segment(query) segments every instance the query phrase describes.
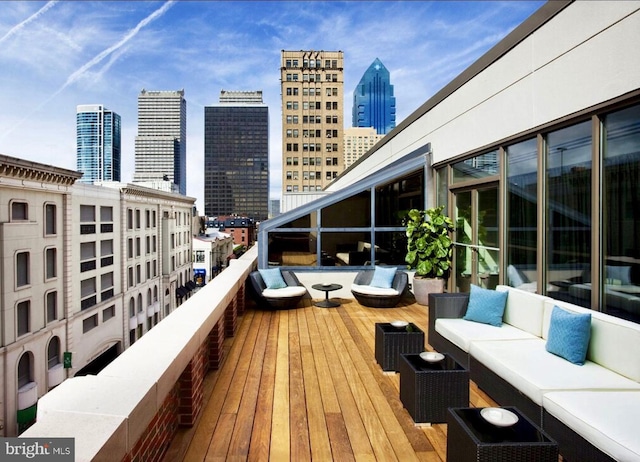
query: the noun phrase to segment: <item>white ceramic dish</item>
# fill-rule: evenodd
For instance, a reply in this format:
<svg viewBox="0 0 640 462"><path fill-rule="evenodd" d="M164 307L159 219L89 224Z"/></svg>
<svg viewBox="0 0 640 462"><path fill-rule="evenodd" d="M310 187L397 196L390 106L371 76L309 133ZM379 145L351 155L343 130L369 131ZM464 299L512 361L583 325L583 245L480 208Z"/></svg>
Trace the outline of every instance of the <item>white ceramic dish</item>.
<svg viewBox="0 0 640 462"><path fill-rule="evenodd" d="M322 283L322 286L327 287L331 286L333 284L329 283Z"/></svg>
<svg viewBox="0 0 640 462"><path fill-rule="evenodd" d="M390 323L393 327L400 328L408 326L408 322L407 321L397 320L395 321L391 321L391 323Z"/></svg>
<svg viewBox="0 0 640 462"><path fill-rule="evenodd" d="M480 411L481 415L485 420L494 425L501 427L506 427L511 426L518 422L519 418L516 414L508 410L500 408L485 408Z"/></svg>
<svg viewBox="0 0 640 462"><path fill-rule="evenodd" d="M421 353L420 354L420 358L427 362L433 363L436 362L440 361L444 359L444 355L442 353L434 352L423 352Z"/></svg>

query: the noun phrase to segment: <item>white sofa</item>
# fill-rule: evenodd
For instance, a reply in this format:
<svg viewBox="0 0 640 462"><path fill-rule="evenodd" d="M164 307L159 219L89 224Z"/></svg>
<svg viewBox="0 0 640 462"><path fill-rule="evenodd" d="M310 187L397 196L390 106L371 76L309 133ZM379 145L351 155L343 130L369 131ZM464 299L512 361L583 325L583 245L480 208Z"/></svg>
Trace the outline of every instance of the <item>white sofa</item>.
<svg viewBox="0 0 640 462"><path fill-rule="evenodd" d="M462 319L466 311L469 294L435 294L430 297L428 341L436 350L448 353L469 367L471 379L501 405L515 406L532 420L542 426L559 444L561 454L569 460L607 460L640 461L640 440L636 426L640 416L640 325L598 312L547 297L505 286L498 286L497 290L509 292L501 328ZM552 309L555 306L574 312L591 313L591 337L585 365L578 366L545 350ZM625 400L629 403L617 417L614 426L612 411Z"/></svg>

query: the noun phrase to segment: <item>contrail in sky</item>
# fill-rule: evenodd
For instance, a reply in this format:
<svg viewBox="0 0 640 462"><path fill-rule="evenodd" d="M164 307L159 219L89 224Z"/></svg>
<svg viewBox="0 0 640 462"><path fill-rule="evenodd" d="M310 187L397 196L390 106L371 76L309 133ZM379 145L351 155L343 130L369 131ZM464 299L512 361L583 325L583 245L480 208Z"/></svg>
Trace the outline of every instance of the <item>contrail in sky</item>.
<svg viewBox="0 0 640 462"><path fill-rule="evenodd" d="M65 83L53 96L54 96L64 90L67 86L76 81L89 69L100 62L108 56L122 47L137 34L140 30L151 22L164 14L176 1L172 0L167 2L160 8L138 23L136 27L130 31L118 42L96 56L87 63L70 75Z"/></svg>
<svg viewBox="0 0 640 462"><path fill-rule="evenodd" d="M136 36L141 29L156 19L162 16L174 4L176 0L171 0L166 2L158 9L142 20L119 41L110 47L100 53L70 75L62 86L33 110L23 119L4 133L0 138L0 140L31 117L36 112L42 108L63 91L70 85L82 77L89 69L98 64L110 55L116 52ZM19 25L14 27L12 31L28 22L28 21L42 13L46 6L55 2L51 1L43 8ZM12 32L11 31L4 36L6 37Z"/></svg>
<svg viewBox="0 0 640 462"><path fill-rule="evenodd" d="M0 44L21 30L25 26L39 17L55 5L60 0L51 0L45 4L42 8L28 18L23 21L12 28L2 37L0 39Z"/></svg>

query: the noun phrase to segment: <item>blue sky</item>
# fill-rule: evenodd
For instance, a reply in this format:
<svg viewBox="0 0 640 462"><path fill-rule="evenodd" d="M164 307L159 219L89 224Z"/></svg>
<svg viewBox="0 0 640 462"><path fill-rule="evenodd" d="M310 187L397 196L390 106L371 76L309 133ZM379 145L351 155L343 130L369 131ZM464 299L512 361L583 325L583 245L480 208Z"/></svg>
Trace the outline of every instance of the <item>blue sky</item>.
<svg viewBox="0 0 640 462"><path fill-rule="evenodd" d="M123 1L101 2L77 1L1 1L0 6L0 153L70 169L76 169L75 118L78 104L103 104L122 116L122 181L132 181L134 168L134 140L137 129L137 98L140 90L184 90L187 103L187 194L195 198L201 211L203 194L204 107L218 102L220 90L262 90L270 115L270 198L279 198L281 187L281 116L279 70L281 50L343 50L345 59L345 123L350 125L352 93L363 73L377 56L389 70L396 97L398 123L543 5L544 1L415 1L397 2L375 1L328 2L268 1L237 2L233 1Z"/></svg>

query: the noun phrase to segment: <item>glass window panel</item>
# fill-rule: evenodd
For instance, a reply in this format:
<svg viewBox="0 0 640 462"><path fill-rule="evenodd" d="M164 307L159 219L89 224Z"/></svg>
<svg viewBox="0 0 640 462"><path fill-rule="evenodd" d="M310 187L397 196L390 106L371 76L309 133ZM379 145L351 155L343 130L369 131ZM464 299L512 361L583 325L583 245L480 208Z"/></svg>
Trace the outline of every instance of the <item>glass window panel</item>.
<svg viewBox="0 0 640 462"><path fill-rule="evenodd" d="M95 222L95 207L93 206L85 205L81 205L80 208L80 221L83 222Z"/></svg>
<svg viewBox="0 0 640 462"><path fill-rule="evenodd" d="M47 322L54 322L57 318L57 292L53 291L46 294L47 318Z"/></svg>
<svg viewBox="0 0 640 462"><path fill-rule="evenodd" d="M412 208L424 209L423 171L420 171L415 173L394 181L385 185L376 187L375 191L376 211L376 226L403 226L403 219Z"/></svg>
<svg viewBox="0 0 640 462"><path fill-rule="evenodd" d="M498 151L496 150L453 164L453 184L471 180L485 178L491 176L499 175Z"/></svg>
<svg viewBox="0 0 640 462"><path fill-rule="evenodd" d="M30 301L24 301L17 304L17 332L18 336L26 334L30 331Z"/></svg>
<svg viewBox="0 0 640 462"><path fill-rule="evenodd" d="M458 283L459 290L462 292L468 292L468 287L472 270L472 251L470 246L472 243L472 226L471 191L456 193L456 210L455 215L456 219L455 224L456 228L455 235L455 242L456 244L454 253L456 273L456 279ZM466 284L462 283L466 281Z"/></svg>
<svg viewBox="0 0 640 462"><path fill-rule="evenodd" d="M302 232L282 233L274 232L269 234L269 240L268 257L269 265L276 266L315 266L317 262L316 247L316 238L314 233L308 232Z"/></svg>
<svg viewBox="0 0 640 462"><path fill-rule="evenodd" d="M603 210L604 232L603 237L605 256L603 275L604 280L603 311L637 322L640 322L640 280L640 194L638 183L640 176L640 106L636 106L607 115L604 120L603 200Z"/></svg>
<svg viewBox="0 0 640 462"><path fill-rule="evenodd" d="M323 232L322 237L322 253L332 257L335 261L336 266L359 266L372 264L371 245L371 232Z"/></svg>
<svg viewBox="0 0 640 462"><path fill-rule="evenodd" d="M536 139L530 139L506 148L507 190L506 217L507 221L506 231L507 251L506 257L507 265L505 283L513 287L518 287L525 283L530 285L525 287L536 289L537 273L537 195L538 180L537 173L537 162L538 156Z"/></svg>
<svg viewBox="0 0 640 462"><path fill-rule="evenodd" d="M405 257L407 249L407 240L405 231L397 231L393 232L375 232L375 240L376 250L375 257L379 264L398 266L406 266Z"/></svg>
<svg viewBox="0 0 640 462"><path fill-rule="evenodd" d="M367 190L338 202L330 205L322 209L321 213L322 221L322 227L328 227L332 228L343 227L367 227L371 226L371 200L370 191Z"/></svg>
<svg viewBox="0 0 640 462"><path fill-rule="evenodd" d="M591 121L587 121L550 133L547 138L547 169L546 173L547 193L547 281L570 281L579 282L580 287L568 287L568 294L563 291L549 291L548 295L557 298L567 299L581 306L591 307L591 289L583 290L582 284L590 284L591 278L590 260L592 251L591 242L591 206L592 162L591 158L592 146Z"/></svg>
<svg viewBox="0 0 640 462"><path fill-rule="evenodd" d="M45 207L45 235L56 235L56 205L52 204L47 204Z"/></svg>

